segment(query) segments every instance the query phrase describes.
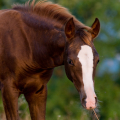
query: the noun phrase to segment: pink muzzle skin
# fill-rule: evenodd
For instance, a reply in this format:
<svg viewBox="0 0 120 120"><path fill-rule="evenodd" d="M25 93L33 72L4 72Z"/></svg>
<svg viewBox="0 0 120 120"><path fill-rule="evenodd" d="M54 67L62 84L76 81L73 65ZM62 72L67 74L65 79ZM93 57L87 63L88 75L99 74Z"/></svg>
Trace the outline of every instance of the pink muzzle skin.
<svg viewBox="0 0 120 120"><path fill-rule="evenodd" d="M97 98L95 93L94 90L90 89L89 88L86 92L86 94L87 98L85 99L86 103L86 109L88 110L93 109L97 108L96 107Z"/></svg>
<svg viewBox="0 0 120 120"><path fill-rule="evenodd" d="M97 108L96 107L96 102L90 101L88 102L86 102L86 109L88 110ZM94 97L94 99L95 99L95 98Z"/></svg>

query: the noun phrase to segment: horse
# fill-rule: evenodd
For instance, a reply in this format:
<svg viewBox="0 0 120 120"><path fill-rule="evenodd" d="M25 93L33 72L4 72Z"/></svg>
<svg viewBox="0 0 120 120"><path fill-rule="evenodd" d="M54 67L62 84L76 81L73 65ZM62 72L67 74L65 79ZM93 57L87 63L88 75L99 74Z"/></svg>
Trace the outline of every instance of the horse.
<svg viewBox="0 0 120 120"><path fill-rule="evenodd" d="M18 109L18 99L21 94L23 94L29 106L30 114L32 120L45 120L46 109L47 91L47 84L51 77L53 72L54 68L58 66L64 65L67 77L74 85L78 92L80 96L80 100L83 107L88 110L96 108L97 104L97 97L94 90L94 82L95 70L97 65L99 61L99 56L94 46L93 42L99 33L100 29L100 23L98 18L96 18L91 27L86 26L78 20L65 8L57 4L49 2L44 2L40 1L35 3L35 0L31 2L27 2L24 6L19 4L15 5L10 9L1 10L0 13L0 75L1 91L4 108L7 120L19 120Z"/></svg>

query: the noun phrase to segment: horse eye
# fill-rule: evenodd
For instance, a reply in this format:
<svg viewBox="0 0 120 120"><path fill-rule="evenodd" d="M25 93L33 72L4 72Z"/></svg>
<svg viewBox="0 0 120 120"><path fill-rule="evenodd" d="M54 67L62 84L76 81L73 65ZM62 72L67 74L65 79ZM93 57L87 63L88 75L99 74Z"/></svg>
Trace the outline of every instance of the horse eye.
<svg viewBox="0 0 120 120"><path fill-rule="evenodd" d="M97 63L98 64L100 60L98 60Z"/></svg>
<svg viewBox="0 0 120 120"><path fill-rule="evenodd" d="M67 60L68 64L73 65L74 65L72 60L70 59Z"/></svg>

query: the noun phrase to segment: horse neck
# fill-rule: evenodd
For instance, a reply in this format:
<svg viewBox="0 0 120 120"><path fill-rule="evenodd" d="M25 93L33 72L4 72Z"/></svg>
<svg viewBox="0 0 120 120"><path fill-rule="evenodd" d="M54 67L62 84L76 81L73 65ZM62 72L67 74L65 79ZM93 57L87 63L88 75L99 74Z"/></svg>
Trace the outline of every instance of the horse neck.
<svg viewBox="0 0 120 120"><path fill-rule="evenodd" d="M33 56L34 63L37 63L38 66L42 68L53 68L57 66L63 65L64 63L63 57L65 45L65 35L63 31L62 32L60 28L54 26L54 23L47 22L46 20L40 19L36 19L31 16L24 16L24 21L26 24L27 30L28 28L30 34L27 33L27 36L29 36L29 39L31 44L31 48Z"/></svg>

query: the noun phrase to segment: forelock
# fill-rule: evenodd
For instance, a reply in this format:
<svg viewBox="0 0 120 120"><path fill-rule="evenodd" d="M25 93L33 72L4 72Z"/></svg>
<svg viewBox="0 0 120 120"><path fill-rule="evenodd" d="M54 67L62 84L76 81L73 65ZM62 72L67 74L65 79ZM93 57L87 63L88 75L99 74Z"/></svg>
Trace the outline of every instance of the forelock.
<svg viewBox="0 0 120 120"><path fill-rule="evenodd" d="M86 44L90 46L92 46L92 43L93 45L91 38L92 40L92 37L90 33L83 29L78 29L77 32L78 33L81 40Z"/></svg>

